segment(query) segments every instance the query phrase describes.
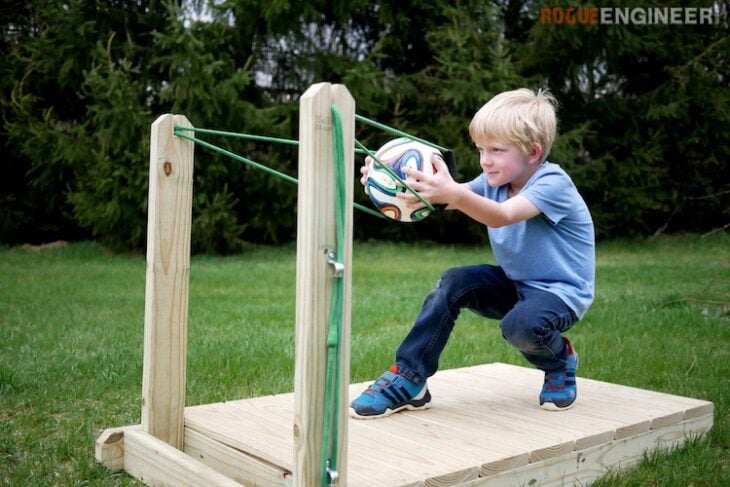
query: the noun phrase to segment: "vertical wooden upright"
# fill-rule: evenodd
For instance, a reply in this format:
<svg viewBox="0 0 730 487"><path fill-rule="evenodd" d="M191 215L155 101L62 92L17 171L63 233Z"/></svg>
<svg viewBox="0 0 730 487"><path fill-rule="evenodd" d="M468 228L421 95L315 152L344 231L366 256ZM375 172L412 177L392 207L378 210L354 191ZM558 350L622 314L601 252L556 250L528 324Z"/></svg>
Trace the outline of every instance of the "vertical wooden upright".
<svg viewBox="0 0 730 487"><path fill-rule="evenodd" d="M174 126L192 126L183 115L164 114L151 125L148 214L147 257L145 304L143 381L141 425L143 430L182 451L184 434L183 417L185 401L188 308L194 143L174 136Z"/></svg>
<svg viewBox="0 0 730 487"><path fill-rule="evenodd" d="M344 274L344 312L341 336L342 369L340 379L341 403L338 411L339 419L339 485L347 485L347 461L348 387L349 383L352 252L352 215L354 156L354 100L345 86L320 83L311 86L302 96L300 103L298 221L297 250L295 394L294 427L294 481L297 486L311 486L320 485L326 365L326 340L334 271L327 261L328 251L335 249L335 221L333 147L331 104L336 104L342 115L345 156L346 196L345 200L346 216Z"/></svg>

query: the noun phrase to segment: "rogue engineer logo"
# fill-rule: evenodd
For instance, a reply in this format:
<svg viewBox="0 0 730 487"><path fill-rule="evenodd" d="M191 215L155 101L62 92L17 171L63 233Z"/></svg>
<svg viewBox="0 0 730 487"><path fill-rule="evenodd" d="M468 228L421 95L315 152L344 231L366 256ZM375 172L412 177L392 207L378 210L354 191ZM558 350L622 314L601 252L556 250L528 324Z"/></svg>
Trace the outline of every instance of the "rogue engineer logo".
<svg viewBox="0 0 730 487"><path fill-rule="evenodd" d="M544 7L540 9L540 24L569 25L620 25L624 24L647 25L715 25L727 18L727 14L724 3L721 8L717 5L709 7L666 7L632 8L598 7L594 6L576 7Z"/></svg>

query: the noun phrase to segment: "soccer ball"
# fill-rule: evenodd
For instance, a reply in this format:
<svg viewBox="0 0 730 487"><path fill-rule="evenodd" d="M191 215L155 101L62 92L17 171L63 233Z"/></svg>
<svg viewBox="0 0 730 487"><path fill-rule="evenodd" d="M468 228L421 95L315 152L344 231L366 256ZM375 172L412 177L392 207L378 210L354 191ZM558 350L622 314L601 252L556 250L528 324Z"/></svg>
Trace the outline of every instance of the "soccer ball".
<svg viewBox="0 0 730 487"><path fill-rule="evenodd" d="M417 207L408 207L405 201L397 198L397 193L405 193L410 191L393 177L375 161L370 162L368 178L365 190L373 203L383 215L394 220L404 222L415 222L426 218L430 213L428 207L422 203ZM443 157L440 151L422 143L405 138L399 138L391 141L382 146L375 154L380 160L402 179L409 183L414 180L403 173L404 168L409 167L418 170L428 176L433 174L434 170L431 158L433 154Z"/></svg>

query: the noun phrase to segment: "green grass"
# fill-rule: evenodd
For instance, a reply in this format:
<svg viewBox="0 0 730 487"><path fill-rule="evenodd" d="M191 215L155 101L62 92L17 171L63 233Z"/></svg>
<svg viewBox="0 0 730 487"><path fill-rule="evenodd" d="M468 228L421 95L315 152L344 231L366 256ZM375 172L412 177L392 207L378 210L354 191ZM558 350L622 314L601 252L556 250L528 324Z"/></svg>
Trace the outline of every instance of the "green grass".
<svg viewBox="0 0 730 487"><path fill-rule="evenodd" d="M93 441L101 429L140 421L145 264L142 256L115 255L94 244L83 243L35 254L18 248L0 250L0 485L137 485L126 474L113 474L94 462ZM650 455L639 468L602 479L597 486L705 486L730 485L730 433L727 426L730 407L730 236L719 234L703 238L699 236L664 237L651 241L609 242L598 247L597 298L591 310L569 334L581 354L581 376L710 400L716 404L715 427L708 437L669 454ZM234 257L194 257L191 269L188 372L188 405L293 390L295 248L291 247L254 248ZM394 351L418 311L421 301L442 271L451 266L494 261L484 248L368 243L355 246L352 358L352 382L370 380L392 362ZM463 313L441 361L442 369L498 361L526 365L520 355L502 341L497 323Z"/></svg>

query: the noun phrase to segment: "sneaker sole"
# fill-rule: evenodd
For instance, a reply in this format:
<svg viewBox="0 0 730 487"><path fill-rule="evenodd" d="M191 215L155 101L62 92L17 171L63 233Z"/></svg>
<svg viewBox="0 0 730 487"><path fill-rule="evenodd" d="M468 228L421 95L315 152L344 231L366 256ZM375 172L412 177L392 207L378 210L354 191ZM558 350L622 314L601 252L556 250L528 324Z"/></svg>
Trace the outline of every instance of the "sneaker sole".
<svg viewBox="0 0 730 487"><path fill-rule="evenodd" d="M559 407L555 405L555 404L551 402L547 402L540 405L540 408L544 410L549 411L555 412L568 410L572 408L575 404L575 401L570 404L564 407Z"/></svg>
<svg viewBox="0 0 730 487"><path fill-rule="evenodd" d="M410 404L406 404L397 408L393 409L387 408L383 413L376 415L359 415L353 408L349 408L350 416L355 419L365 420L378 419L384 418L396 413L404 410L417 411L425 410L431 408L431 401L421 406L415 406Z"/></svg>

